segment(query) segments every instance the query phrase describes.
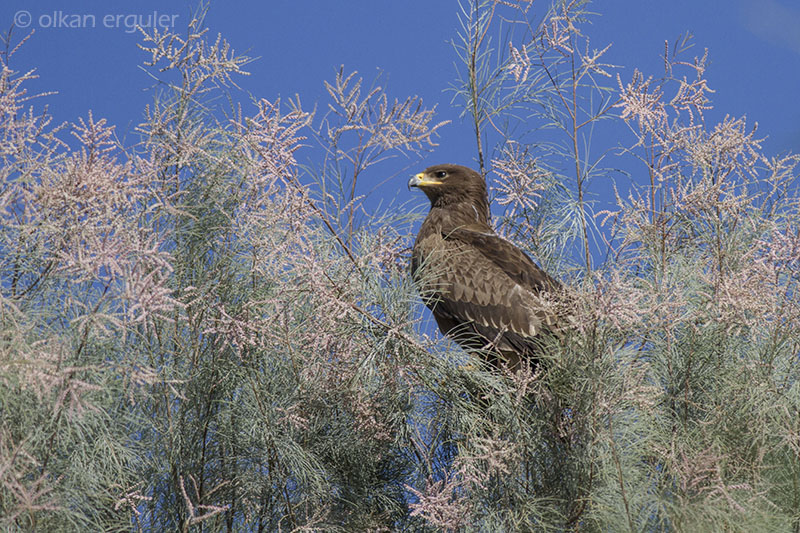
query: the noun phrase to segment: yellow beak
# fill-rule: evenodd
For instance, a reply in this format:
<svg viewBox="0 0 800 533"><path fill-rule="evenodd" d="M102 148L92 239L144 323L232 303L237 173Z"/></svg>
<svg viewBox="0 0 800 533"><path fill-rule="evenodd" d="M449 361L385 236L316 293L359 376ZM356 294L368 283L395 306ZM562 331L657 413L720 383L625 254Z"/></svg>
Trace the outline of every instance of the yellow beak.
<svg viewBox="0 0 800 533"><path fill-rule="evenodd" d="M411 178L408 183L409 190L412 187L421 187L441 185L441 181L431 179L423 173L418 173Z"/></svg>

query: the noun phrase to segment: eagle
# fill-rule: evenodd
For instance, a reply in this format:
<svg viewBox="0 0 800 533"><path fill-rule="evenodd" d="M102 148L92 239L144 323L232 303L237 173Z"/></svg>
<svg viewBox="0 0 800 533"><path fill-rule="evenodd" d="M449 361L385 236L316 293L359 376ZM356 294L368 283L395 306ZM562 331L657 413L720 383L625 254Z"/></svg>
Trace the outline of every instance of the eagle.
<svg viewBox="0 0 800 533"><path fill-rule="evenodd" d="M410 179L408 185L424 192L430 201L431 208L416 237L411 258L411 274L426 306L431 310L440 330L467 350L480 350L495 367L500 368L504 365L516 372L525 363L536 366L545 334L558 332L561 319L554 303L563 289L561 284L549 275L518 247L497 235L489 224L490 212L486 182L478 172L460 165L444 164L430 167Z"/></svg>

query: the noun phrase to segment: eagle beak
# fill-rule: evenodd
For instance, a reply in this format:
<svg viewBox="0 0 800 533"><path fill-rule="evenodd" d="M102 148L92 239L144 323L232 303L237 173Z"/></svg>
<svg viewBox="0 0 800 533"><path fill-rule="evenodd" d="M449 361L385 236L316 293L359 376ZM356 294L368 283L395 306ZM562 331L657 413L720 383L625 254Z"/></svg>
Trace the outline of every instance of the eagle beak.
<svg viewBox="0 0 800 533"><path fill-rule="evenodd" d="M408 188L410 191L411 187L418 187L420 183L422 183L423 174L421 173L414 176L412 176L408 182Z"/></svg>
<svg viewBox="0 0 800 533"><path fill-rule="evenodd" d="M426 179L425 173L418 173L411 178L408 182L408 188L415 187L419 188L427 186L436 185L440 185L442 182L429 179Z"/></svg>

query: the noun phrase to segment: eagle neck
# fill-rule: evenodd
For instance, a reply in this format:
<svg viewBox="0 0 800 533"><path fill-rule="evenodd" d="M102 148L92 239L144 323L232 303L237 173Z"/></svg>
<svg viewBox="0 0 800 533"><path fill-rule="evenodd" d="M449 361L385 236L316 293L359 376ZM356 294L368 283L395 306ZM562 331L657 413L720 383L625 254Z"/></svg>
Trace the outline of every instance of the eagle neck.
<svg viewBox="0 0 800 533"><path fill-rule="evenodd" d="M451 229L459 227L470 226L477 224L482 225L489 225L488 206L484 205L475 205L474 202L467 201L465 202L439 203L438 202L433 204L427 220L443 229Z"/></svg>

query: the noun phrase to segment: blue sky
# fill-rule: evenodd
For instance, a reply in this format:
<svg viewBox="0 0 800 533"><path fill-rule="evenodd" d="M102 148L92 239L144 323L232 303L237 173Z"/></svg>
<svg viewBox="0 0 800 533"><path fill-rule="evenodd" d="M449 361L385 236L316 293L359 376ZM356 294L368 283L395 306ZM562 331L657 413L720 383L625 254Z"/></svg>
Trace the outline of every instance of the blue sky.
<svg viewBox="0 0 800 533"><path fill-rule="evenodd" d="M219 31L237 51L258 59L246 67L253 75L238 80L239 85L253 96L270 100L299 94L307 107L324 100L323 80L331 80L341 64L370 80L380 71L390 95L401 99L418 94L428 106L437 105L439 119L454 121L440 131L439 146L421 162L398 160L398 196L405 195L405 178L411 171L440 161L474 165L474 141L468 124L461 122L447 90L454 73L455 54L450 43L458 27L456 0L347 0L336 2L316 0L212 2L206 21L212 37ZM757 121L767 155L800 150L800 4L786 0L675 0L668 2L619 0L594 3L591 8L599 13L587 30L597 48L613 43L606 59L625 68L621 77L627 81L634 67L656 76L661 75L664 42L688 31L695 35L695 55L709 48L710 66L707 72L715 107L708 118L716 122L726 115L747 115L749 123ZM35 101L36 107L46 103L57 121L72 121L92 111L95 118L103 117L116 126L119 137L134 143L133 128L141 119L144 106L152 100L152 80L138 66L146 57L136 46L141 36L129 27L133 15L148 15L156 11L184 29L197 2L20 1L6 0L0 7L0 28L5 32L15 21L28 27L15 29L17 39L32 28L36 32L10 65L19 71L35 68L40 78L29 86L30 92L57 91L54 95ZM94 15L94 27L56 27L62 19L72 15Z"/></svg>

